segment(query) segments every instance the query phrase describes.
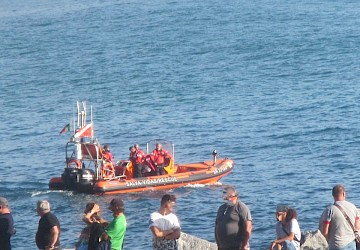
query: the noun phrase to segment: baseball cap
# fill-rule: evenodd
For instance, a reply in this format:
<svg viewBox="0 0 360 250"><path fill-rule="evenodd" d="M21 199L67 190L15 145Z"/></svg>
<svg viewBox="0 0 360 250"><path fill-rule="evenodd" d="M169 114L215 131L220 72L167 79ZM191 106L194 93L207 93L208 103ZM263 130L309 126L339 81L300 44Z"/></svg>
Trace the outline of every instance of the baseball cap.
<svg viewBox="0 0 360 250"><path fill-rule="evenodd" d="M124 208L124 203L122 199L120 198L114 198L110 203L111 206L120 208Z"/></svg>
<svg viewBox="0 0 360 250"><path fill-rule="evenodd" d="M289 208L287 205L283 204L279 204L278 206L277 204L276 212L287 212Z"/></svg>

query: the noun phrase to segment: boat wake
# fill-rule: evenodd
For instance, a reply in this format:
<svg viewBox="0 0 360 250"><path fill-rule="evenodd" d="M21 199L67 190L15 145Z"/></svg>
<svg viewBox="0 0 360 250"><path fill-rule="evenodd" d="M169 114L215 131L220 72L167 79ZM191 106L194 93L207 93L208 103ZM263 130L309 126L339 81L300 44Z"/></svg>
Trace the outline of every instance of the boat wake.
<svg viewBox="0 0 360 250"><path fill-rule="evenodd" d="M217 182L213 184L189 184L184 187L195 188L201 188L209 186L220 186L224 185L220 182Z"/></svg>
<svg viewBox="0 0 360 250"><path fill-rule="evenodd" d="M45 191L34 191L29 193L31 193L31 197L34 197L50 193L62 193L66 191L60 190L47 190Z"/></svg>
<svg viewBox="0 0 360 250"><path fill-rule="evenodd" d="M205 184L189 184L184 187L197 188L202 188L206 186Z"/></svg>

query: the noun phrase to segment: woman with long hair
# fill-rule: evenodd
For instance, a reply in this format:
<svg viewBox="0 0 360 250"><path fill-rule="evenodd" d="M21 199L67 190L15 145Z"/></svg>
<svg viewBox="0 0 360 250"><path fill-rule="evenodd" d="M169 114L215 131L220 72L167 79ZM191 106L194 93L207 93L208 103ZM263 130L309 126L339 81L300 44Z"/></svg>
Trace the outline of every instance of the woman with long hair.
<svg viewBox="0 0 360 250"><path fill-rule="evenodd" d="M298 222L297 212L294 208L290 208L286 205L278 205L276 211L276 217L277 221L276 226L276 231L277 239L272 242L268 250L300 250L300 246L301 232Z"/></svg>
<svg viewBox="0 0 360 250"><path fill-rule="evenodd" d="M100 215L100 208L98 204L94 202L88 202L86 206L84 213L85 214L82 219L86 224L86 226L82 231L78 241L76 244L76 250L83 250L88 249L88 243L90 235L90 230L93 223L98 223L102 224L106 223L106 219L105 221Z"/></svg>

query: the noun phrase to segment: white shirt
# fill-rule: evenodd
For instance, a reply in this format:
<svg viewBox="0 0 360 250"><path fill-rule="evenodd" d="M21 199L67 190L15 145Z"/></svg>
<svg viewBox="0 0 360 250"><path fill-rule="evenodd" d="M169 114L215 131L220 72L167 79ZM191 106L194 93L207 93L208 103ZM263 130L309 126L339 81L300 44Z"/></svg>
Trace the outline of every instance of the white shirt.
<svg viewBox="0 0 360 250"><path fill-rule="evenodd" d="M288 222L287 222L286 226L283 226L281 222L277 222L276 227L276 228L277 239L281 239L291 234L289 233L294 233L294 240L291 241L291 242L297 250L300 250L300 246L301 232L298 222L296 219L293 219Z"/></svg>
<svg viewBox="0 0 360 250"><path fill-rule="evenodd" d="M174 230L179 228L180 230L180 225L178 219L176 215L172 213L165 215L163 215L158 212L155 212L150 215L149 226L149 228L154 227L154 226L161 230L161 231L173 229ZM156 238L153 234L153 249L156 250L177 250L178 248L177 241L175 240L169 240L158 238Z"/></svg>
<svg viewBox="0 0 360 250"><path fill-rule="evenodd" d="M154 212L150 215L149 228L150 228L153 226L155 226L161 230L163 230L161 231L173 229L180 228L180 225L178 219L176 215L172 213L165 215L163 215L158 212Z"/></svg>

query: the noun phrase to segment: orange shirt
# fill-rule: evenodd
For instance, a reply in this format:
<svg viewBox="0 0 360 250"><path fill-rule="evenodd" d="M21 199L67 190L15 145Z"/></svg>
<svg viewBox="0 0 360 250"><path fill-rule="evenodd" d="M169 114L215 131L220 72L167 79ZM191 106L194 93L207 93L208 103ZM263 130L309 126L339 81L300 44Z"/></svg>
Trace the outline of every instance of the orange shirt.
<svg viewBox="0 0 360 250"><path fill-rule="evenodd" d="M153 162L154 162L158 165L160 165L164 164L165 160L165 158L169 158L170 156L169 152L165 150L161 149L161 150L154 149L151 154L150 156Z"/></svg>
<svg viewBox="0 0 360 250"><path fill-rule="evenodd" d="M145 154L142 150L139 149L137 150L133 153L130 154L130 159L133 164L139 164L143 163L144 160L146 155Z"/></svg>
<svg viewBox="0 0 360 250"><path fill-rule="evenodd" d="M113 162L113 156L111 152L107 151L103 152L103 158L106 160Z"/></svg>

